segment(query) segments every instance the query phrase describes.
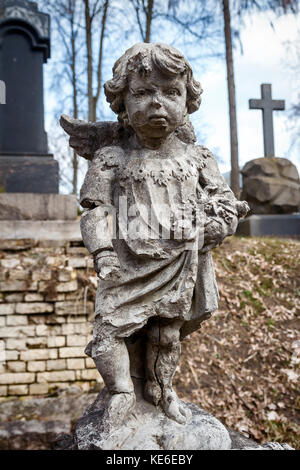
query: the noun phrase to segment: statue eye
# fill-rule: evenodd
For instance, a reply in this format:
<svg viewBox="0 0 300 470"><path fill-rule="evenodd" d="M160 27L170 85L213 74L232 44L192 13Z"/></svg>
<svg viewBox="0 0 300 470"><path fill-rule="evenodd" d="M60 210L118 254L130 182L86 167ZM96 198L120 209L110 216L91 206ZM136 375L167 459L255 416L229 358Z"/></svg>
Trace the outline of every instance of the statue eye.
<svg viewBox="0 0 300 470"><path fill-rule="evenodd" d="M179 91L176 89L172 88L167 90L167 95L170 96L177 96L179 95Z"/></svg>
<svg viewBox="0 0 300 470"><path fill-rule="evenodd" d="M146 94L146 90L144 89L141 89L134 91L133 95L136 97L143 96Z"/></svg>

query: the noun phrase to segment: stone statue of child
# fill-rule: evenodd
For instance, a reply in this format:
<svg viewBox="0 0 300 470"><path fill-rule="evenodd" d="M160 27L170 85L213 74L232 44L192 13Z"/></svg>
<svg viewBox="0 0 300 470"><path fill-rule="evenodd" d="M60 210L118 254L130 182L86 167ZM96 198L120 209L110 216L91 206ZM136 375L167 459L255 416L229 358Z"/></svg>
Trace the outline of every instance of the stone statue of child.
<svg viewBox="0 0 300 470"><path fill-rule="evenodd" d="M166 415L179 423L186 424L190 412L178 398L172 386L172 381L180 354L180 342L186 335L199 328L202 321L211 316L217 307L218 293L210 251L236 230L238 219L247 213L248 205L237 200L221 175L214 157L208 149L194 144L194 134L188 116L200 107L202 88L194 78L191 67L183 55L173 47L158 43L149 44L139 43L128 50L114 65L113 78L104 84L105 94L112 109L118 116L119 123L106 128L106 136L101 139L109 145L95 144L95 124L85 124L94 130L84 133L91 146L97 147L81 190L81 204L85 209L80 222L84 244L94 257L95 269L100 279L96 300L93 340L85 350L91 356L111 396L107 407L102 417L102 421L118 424L133 410L135 403L134 387L130 371L130 360L126 340L142 331L147 339L144 351L144 398L156 405L160 404ZM87 151L82 148L82 130L76 145L76 133L73 128L73 146L78 149L81 138L81 154L86 156ZM71 126L64 117L61 125L72 135ZM114 215L115 233L113 238L109 220ZM128 231L128 224L135 229Z"/></svg>

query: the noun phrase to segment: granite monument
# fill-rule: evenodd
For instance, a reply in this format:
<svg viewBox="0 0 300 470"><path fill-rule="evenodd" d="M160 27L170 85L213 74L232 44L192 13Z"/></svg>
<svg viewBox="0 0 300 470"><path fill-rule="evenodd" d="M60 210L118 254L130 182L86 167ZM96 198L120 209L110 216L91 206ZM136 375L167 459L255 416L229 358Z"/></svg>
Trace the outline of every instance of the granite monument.
<svg viewBox="0 0 300 470"><path fill-rule="evenodd" d="M287 159L275 157L273 121L273 111L285 110L285 100L273 100L271 84L261 84L261 99L249 99L249 109L262 109L263 125L264 157L254 159L246 163L241 171L243 180L242 198L249 203L251 216L241 222L238 228L238 234L255 235L300 236L300 216L296 215L300 208L300 184L298 171L295 165Z"/></svg>
<svg viewBox="0 0 300 470"><path fill-rule="evenodd" d="M58 193L58 163L48 151L47 138L44 127L43 70L43 65L50 58L50 18L48 14L43 13L38 10L36 3L25 0L0 0L0 77L6 87L6 104L0 107L0 184L1 192L12 193Z"/></svg>

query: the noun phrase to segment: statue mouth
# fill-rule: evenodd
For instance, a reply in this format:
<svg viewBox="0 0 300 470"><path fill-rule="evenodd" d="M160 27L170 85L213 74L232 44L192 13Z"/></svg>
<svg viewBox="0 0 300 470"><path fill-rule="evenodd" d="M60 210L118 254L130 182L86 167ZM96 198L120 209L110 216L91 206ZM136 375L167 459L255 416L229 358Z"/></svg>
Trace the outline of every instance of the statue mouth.
<svg viewBox="0 0 300 470"><path fill-rule="evenodd" d="M167 125L167 120L166 116L160 115L152 115L150 116L149 117L149 121L151 124L151 125L156 127L165 126Z"/></svg>

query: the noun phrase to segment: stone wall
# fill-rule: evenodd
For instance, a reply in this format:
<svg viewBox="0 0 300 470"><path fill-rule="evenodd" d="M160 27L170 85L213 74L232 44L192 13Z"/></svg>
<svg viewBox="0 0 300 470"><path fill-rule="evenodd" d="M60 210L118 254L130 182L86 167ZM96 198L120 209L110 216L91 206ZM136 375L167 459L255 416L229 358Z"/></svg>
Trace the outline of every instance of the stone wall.
<svg viewBox="0 0 300 470"><path fill-rule="evenodd" d="M79 385L84 391L95 387L96 382L102 385L102 380L95 368L93 361L84 354L84 348L91 338L94 309L94 301L97 284L97 278L93 270L92 258L80 242L59 242L24 240L0 240L0 400L5 397L49 394L59 388L64 388L72 384Z"/></svg>

